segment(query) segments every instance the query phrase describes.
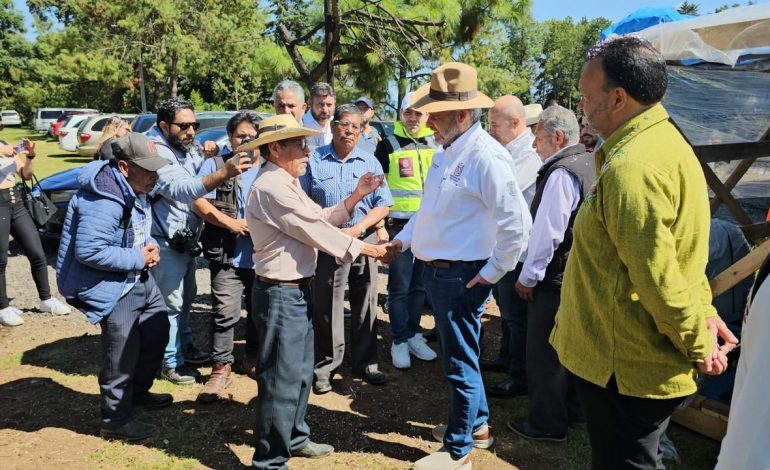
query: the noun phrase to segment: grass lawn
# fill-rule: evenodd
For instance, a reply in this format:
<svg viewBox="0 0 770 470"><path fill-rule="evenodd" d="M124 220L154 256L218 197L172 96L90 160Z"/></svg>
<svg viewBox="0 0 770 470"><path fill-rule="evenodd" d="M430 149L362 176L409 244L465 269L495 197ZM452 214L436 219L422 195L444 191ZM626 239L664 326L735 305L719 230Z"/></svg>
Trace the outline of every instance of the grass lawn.
<svg viewBox="0 0 770 470"><path fill-rule="evenodd" d="M35 176L39 179L49 176L53 174L73 167L80 166L93 160L89 157L81 157L77 153L64 151L58 145L58 140L54 140L47 134L40 134L28 128L17 128L6 128L0 131L0 140L4 140L13 145L23 138L28 138L36 143Z"/></svg>

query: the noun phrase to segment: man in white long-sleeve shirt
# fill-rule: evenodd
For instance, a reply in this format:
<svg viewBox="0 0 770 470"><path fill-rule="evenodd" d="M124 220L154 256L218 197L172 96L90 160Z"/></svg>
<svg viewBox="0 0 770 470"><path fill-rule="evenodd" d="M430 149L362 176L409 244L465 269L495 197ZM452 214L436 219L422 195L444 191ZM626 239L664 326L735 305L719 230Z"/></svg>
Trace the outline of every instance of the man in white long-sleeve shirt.
<svg viewBox="0 0 770 470"><path fill-rule="evenodd" d="M497 357L489 360L480 360L481 369L501 370L507 374L506 378L498 384L486 387L487 396L509 398L526 393L527 388L525 354L526 348L527 303L517 295L514 286L521 271L522 263L526 255L524 251L514 270L509 272L498 282L493 291L494 296L500 311L501 323L501 334L500 349ZM536 180L542 161L533 147L535 137L527 125L525 107L519 98L511 95L504 95L496 100L488 115L490 135L503 145L509 153L513 164L516 178L527 205L531 204L535 194Z"/></svg>
<svg viewBox="0 0 770 470"><path fill-rule="evenodd" d="M493 285L514 267L526 245L531 222L527 207L516 180L511 159L507 151L483 130L479 122L482 109L493 106L493 101L478 91L476 70L466 64L450 62L432 71L430 83L413 93L410 108L430 114L427 124L434 132L435 141L444 147L434 155L426 180L423 199L420 208L390 244L392 252L411 249L415 256L426 264L424 279L427 293L433 307L441 342L443 365L451 390L451 405L447 425L434 428L433 436L445 444L439 451L416 462L416 470L470 468L469 454L473 447L488 448L494 443L487 424L489 412L478 362L480 319Z"/></svg>
<svg viewBox="0 0 770 470"><path fill-rule="evenodd" d="M572 111L555 104L543 111L536 129L535 148L544 161L538 175L535 194L530 208L534 218L528 253L515 286L518 295L529 303L526 342L526 354L528 389L530 401L530 411L528 420L515 420L508 423L508 428L527 439L561 441L565 439L569 422L583 422L582 413L570 386L568 372L561 366L555 351L548 341L559 305L562 279L572 242L572 225L580 204L595 179L594 159L579 142L580 131L577 119Z"/></svg>

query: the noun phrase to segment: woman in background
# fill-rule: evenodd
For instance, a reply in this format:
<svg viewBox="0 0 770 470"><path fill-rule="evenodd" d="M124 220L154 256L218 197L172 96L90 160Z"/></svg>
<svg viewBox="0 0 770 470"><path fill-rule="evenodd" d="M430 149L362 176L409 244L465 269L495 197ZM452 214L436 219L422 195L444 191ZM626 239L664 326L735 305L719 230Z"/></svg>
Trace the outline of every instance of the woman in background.
<svg viewBox="0 0 770 470"><path fill-rule="evenodd" d="M111 145L113 141L121 137L130 131L130 126L128 122L117 116L113 116L105 126L101 137L96 146L97 147L97 151L94 157L95 160L113 160L114 158Z"/></svg>
<svg viewBox="0 0 770 470"><path fill-rule="evenodd" d="M40 238L34 223L24 204L20 193L15 186L15 175L19 175L24 180L31 180L34 168L35 144L25 138L17 149L0 140L0 324L7 326L16 326L23 323L20 310L9 305L5 274L8 258L10 234L16 240L29 260L33 279L41 301L38 307L40 311L63 315L70 312L70 307L51 296L45 255Z"/></svg>

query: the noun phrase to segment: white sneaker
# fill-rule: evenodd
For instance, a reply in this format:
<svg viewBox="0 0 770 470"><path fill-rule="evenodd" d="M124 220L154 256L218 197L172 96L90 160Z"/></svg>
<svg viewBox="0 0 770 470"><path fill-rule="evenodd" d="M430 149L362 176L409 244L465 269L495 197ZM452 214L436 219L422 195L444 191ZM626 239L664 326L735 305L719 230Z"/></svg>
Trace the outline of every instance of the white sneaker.
<svg viewBox="0 0 770 470"><path fill-rule="evenodd" d="M409 369L411 366L410 353L409 355L410 349L408 343L404 341L404 343L397 344L393 343L391 349L391 355L393 366L398 369Z"/></svg>
<svg viewBox="0 0 770 470"><path fill-rule="evenodd" d="M43 312L51 313L55 315L65 315L70 314L71 308L62 302L57 299L53 297L51 298L40 302L38 309Z"/></svg>
<svg viewBox="0 0 770 470"><path fill-rule="evenodd" d="M427 344L427 342L421 333L416 333L413 337L408 339L407 342L410 353L419 359L425 361L434 361L437 357L437 353L430 348Z"/></svg>
<svg viewBox="0 0 770 470"><path fill-rule="evenodd" d="M0 324L11 327L20 325L24 323L23 318L19 315L20 311L10 306L0 310Z"/></svg>

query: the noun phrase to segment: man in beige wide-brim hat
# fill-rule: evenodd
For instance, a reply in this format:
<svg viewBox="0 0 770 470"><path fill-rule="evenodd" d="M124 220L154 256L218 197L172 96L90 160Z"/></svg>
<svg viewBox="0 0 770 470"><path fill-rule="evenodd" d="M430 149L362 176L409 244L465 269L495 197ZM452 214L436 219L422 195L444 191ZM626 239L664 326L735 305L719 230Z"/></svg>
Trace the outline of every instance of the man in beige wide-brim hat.
<svg viewBox="0 0 770 470"><path fill-rule="evenodd" d="M473 447L488 448L495 443L488 426L489 412L479 366L479 347L480 319L493 284L514 268L521 253L526 247L531 221L527 206L515 178L512 161L505 148L484 131L479 122L483 108L493 107L493 101L478 90L476 70L465 64L453 62L442 65L432 72L430 82L414 93L410 106L417 111L430 113L427 124L434 132L435 141L443 146L434 156L426 180L420 208L389 245L388 261L409 248L426 266L424 277L425 287L433 308L441 342L444 370L450 385L452 397L447 425L436 426L431 434L444 445L439 451L416 462L414 468L420 470L471 469L469 454Z"/></svg>
<svg viewBox="0 0 770 470"><path fill-rule="evenodd" d="M297 178L306 172L310 152L306 137L320 135L319 131L302 127L293 116L286 114L260 120L257 139L237 148L236 153L259 148L266 161L260 169L250 190L245 209L248 227L254 246L255 281L252 293L253 316L248 320L254 322L259 341L256 371L259 393L256 399L257 419L254 429L256 446L252 462L253 468L283 468L291 456L314 458L325 457L333 452L332 446L311 442L310 430L305 420L308 398L312 383L314 358L313 330L307 302L310 297L310 281L316 269L317 250L321 250L344 262L350 262L361 254L379 258L385 254L385 247L367 244L335 228L349 219L357 203L383 181L370 173L364 175L351 195L336 206L323 209L311 200L301 188Z"/></svg>

